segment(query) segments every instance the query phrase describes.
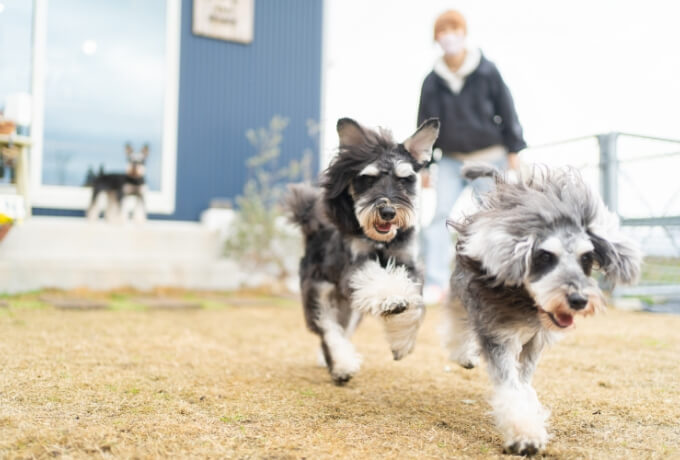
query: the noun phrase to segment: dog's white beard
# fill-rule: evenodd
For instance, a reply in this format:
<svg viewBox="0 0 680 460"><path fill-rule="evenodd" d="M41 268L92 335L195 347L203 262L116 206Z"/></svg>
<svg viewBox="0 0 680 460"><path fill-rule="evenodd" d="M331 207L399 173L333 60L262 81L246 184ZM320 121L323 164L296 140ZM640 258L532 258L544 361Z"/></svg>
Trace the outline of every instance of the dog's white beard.
<svg viewBox="0 0 680 460"><path fill-rule="evenodd" d="M379 215L379 210L373 206L367 206L365 207L357 205L355 209L356 216L364 234L369 238L373 240L387 242L392 240L396 236L398 229L406 229L412 227L415 222L415 213L410 209L402 207L396 207L396 216L394 220L390 222L391 226L390 231L386 233L381 233L376 230L376 225L384 222Z"/></svg>

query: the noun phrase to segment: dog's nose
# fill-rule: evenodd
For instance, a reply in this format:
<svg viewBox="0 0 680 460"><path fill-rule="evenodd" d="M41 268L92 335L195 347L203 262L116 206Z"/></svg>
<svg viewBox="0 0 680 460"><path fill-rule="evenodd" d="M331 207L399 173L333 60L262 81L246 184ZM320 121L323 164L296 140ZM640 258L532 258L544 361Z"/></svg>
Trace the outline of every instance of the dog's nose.
<svg viewBox="0 0 680 460"><path fill-rule="evenodd" d="M584 309L588 301L588 299L582 295L577 293L569 294L567 298L570 308L574 310L579 310Z"/></svg>
<svg viewBox="0 0 680 460"><path fill-rule="evenodd" d="M391 206L388 205L384 206L379 209L379 213L381 218L386 221L391 221L396 215L396 210Z"/></svg>

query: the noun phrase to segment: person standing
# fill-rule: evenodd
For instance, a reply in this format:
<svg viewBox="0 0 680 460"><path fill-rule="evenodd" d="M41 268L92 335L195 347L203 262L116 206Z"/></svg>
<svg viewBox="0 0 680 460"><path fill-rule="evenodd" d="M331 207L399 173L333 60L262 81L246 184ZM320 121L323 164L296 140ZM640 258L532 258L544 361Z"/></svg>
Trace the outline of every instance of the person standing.
<svg viewBox="0 0 680 460"><path fill-rule="evenodd" d="M483 55L480 49L467 44L467 24L463 15L455 10L447 10L436 19L434 27L434 38L440 46L443 53L423 82L418 111L418 125L428 118L437 117L441 122L440 135L434 147L441 149L442 155L437 164L436 197L435 213L432 222L423 232L423 253L425 261L425 276L424 299L426 303L435 303L443 301L447 292L450 275L451 253L451 237L445 222L466 183L460 173L464 161L481 161L494 164L501 169L519 170L518 152L526 146L512 97L496 66ZM492 188L492 182L488 177L471 182L476 194ZM423 186L429 186L429 169L423 172Z"/></svg>

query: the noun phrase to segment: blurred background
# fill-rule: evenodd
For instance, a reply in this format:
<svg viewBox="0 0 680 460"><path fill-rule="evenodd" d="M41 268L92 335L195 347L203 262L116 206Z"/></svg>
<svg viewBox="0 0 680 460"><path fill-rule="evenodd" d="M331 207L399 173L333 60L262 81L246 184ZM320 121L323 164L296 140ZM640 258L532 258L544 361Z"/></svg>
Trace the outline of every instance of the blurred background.
<svg viewBox="0 0 680 460"><path fill-rule="evenodd" d="M198 289L225 289L267 283L293 289L299 245L276 209L282 183L313 178L330 159L336 145L335 120L349 116L367 125L389 127L400 141L414 131L421 84L441 51L431 36L434 19L445 9L457 8L467 17L469 38L497 65L512 93L529 148L521 153L523 163L570 164L579 167L647 253L643 286L622 293L671 305L680 295L680 185L675 177L680 169L680 84L678 5L663 1L574 1L566 3L485 1L329 0L167 0L92 2L81 0L0 0L0 140L4 149L0 169L0 211L15 224L0 244L0 292L16 292L47 287L107 289L124 286L146 289L161 285ZM148 221L142 225L89 222L82 218L92 196L88 181L97 171L122 172L126 169L125 143L150 145L146 167ZM425 219L433 197L424 194Z"/></svg>

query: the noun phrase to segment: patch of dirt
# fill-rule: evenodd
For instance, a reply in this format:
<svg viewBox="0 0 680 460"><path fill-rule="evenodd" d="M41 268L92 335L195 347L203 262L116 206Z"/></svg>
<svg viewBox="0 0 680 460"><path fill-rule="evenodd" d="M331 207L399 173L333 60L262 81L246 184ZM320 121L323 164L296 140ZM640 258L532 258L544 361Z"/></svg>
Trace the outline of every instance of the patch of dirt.
<svg viewBox="0 0 680 460"><path fill-rule="evenodd" d="M0 309L0 458L58 457L75 458L326 458L349 459L386 458L503 458L501 441L491 422L487 400L490 390L484 369L464 370L446 361L436 330L441 310L430 308L413 355L394 363L377 320L366 318L354 340L365 361L357 377L344 387L333 386L326 370L316 365L317 338L305 330L302 310L267 300L238 307L227 306L188 311L103 310L88 314L50 309L15 308ZM534 381L540 399L552 411L549 430L553 436L545 458L680 458L680 369L680 316L610 311L605 315L578 321L576 329L544 353Z"/></svg>

